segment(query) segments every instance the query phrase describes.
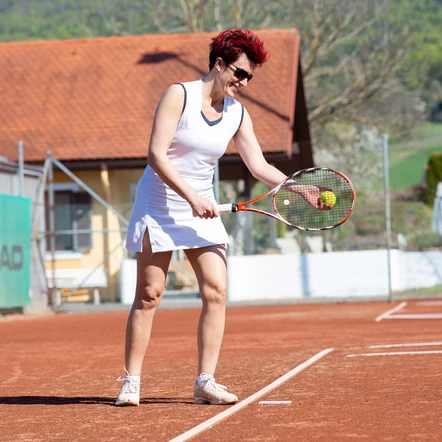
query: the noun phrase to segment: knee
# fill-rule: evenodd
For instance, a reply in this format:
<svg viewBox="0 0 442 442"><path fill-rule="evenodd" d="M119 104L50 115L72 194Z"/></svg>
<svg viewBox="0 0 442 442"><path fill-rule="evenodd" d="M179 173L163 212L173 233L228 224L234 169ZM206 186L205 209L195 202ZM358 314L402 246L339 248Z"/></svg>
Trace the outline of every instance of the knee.
<svg viewBox="0 0 442 442"><path fill-rule="evenodd" d="M227 292L227 288L226 284L211 284L205 285L202 291L201 295L203 302L212 305L223 306L226 304Z"/></svg>
<svg viewBox="0 0 442 442"><path fill-rule="evenodd" d="M164 286L158 286L148 285L146 286L137 286L136 293L136 300L140 308L147 310L155 309L159 304L164 290Z"/></svg>

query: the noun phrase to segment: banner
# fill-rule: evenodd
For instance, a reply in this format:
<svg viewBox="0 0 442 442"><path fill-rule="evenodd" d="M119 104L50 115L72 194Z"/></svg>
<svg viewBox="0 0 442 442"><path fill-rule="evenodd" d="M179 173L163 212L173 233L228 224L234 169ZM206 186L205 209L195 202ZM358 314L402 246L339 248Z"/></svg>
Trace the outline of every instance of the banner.
<svg viewBox="0 0 442 442"><path fill-rule="evenodd" d="M29 290L30 286L31 237L31 199L0 194L0 309L20 307L30 304Z"/></svg>

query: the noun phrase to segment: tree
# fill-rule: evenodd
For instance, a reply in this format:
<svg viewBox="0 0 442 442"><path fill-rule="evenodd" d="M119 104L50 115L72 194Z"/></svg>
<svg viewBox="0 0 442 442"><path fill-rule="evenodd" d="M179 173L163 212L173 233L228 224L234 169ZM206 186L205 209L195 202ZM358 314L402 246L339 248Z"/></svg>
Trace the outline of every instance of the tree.
<svg viewBox="0 0 442 442"><path fill-rule="evenodd" d="M306 88L309 93L311 122L338 120L373 123L373 113L363 112L362 105L379 97L385 100L387 95L397 90L401 71L411 51L411 42L407 28L396 29L385 19L387 1L369 2L360 3L353 0L305 0L296 4L304 14L298 26L303 37L303 64Z"/></svg>
<svg viewBox="0 0 442 442"><path fill-rule="evenodd" d="M388 10L389 2L385 0L373 2L359 2L352 0L299 0L296 4L297 16L302 17L297 26L302 36L302 63L309 110L309 116L315 148L315 163L321 165L327 165L347 172L365 188L370 188L382 178L382 157L380 153L380 131L390 132L396 136L410 130L424 115L424 108L418 95L407 91L403 80L406 74L407 62L413 48L413 41L406 25L395 26L388 18L392 11Z"/></svg>
<svg viewBox="0 0 442 442"><path fill-rule="evenodd" d="M377 158L367 152L380 148L373 136L379 129L397 134L408 132L423 115L423 108L417 95L406 90L407 62L413 50L412 36L407 25L390 18L397 12L392 6L394 2L406 0L378 0L371 2L359 0L293 0L270 1L256 0L189 0L155 1L139 0L127 8L126 0L102 0L97 9L101 21L111 33L120 34L138 17L144 16L150 31L157 32L189 32L212 31L233 27L255 28L276 27L296 27L300 31L302 47L302 63L312 134L315 144L315 156L317 163L343 168L367 183L378 180L380 167L366 168L367 155L371 155L371 162ZM153 6L154 14L148 15Z"/></svg>
<svg viewBox="0 0 442 442"><path fill-rule="evenodd" d="M302 62L312 134L315 142L315 151L326 149L342 153L343 144L354 143L356 130L360 139L367 127L374 126L395 135L407 133L424 115L425 107L420 98L420 90L442 91L437 73L437 40L441 46L437 19L442 15L440 0L428 0L425 7L419 7L411 0L299 0L147 0L98 0L92 4L89 0L67 0L61 5L45 0L25 0L21 2L7 2L0 5L0 9L10 32L20 36L27 29L32 29L36 38L56 38L56 34L65 37L70 33L72 37L153 33L214 31L234 27L252 28L295 27L300 31L302 48ZM422 43L431 41L433 58L423 56ZM407 24L411 20L415 33L410 32ZM424 25L417 17L423 17L426 21ZM427 73L433 73L435 77L427 78ZM20 20L14 19L21 10ZM47 16L51 26L42 17ZM342 134L335 136L342 129Z"/></svg>

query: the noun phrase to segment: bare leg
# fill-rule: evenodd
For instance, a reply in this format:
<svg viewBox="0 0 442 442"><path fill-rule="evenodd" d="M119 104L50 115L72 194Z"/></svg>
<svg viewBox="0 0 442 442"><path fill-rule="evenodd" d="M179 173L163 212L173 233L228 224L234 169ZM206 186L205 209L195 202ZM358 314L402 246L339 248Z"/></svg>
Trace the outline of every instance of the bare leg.
<svg viewBox="0 0 442 442"><path fill-rule="evenodd" d="M226 250L225 246L221 245L217 245L198 249L192 249L186 250L186 254L195 272L198 282L201 296L203 304L199 322L197 339L198 345L198 375L201 373L214 374L217 364L224 332L225 320L225 310L227 289Z"/></svg>
<svg viewBox="0 0 442 442"><path fill-rule="evenodd" d="M143 251L137 254L137 280L135 297L128 320L126 330L125 362L127 371L133 376L140 376L144 357L149 343L152 326L153 318L161 299L163 293L172 252L163 252L152 254L150 242L147 229L143 239Z"/></svg>

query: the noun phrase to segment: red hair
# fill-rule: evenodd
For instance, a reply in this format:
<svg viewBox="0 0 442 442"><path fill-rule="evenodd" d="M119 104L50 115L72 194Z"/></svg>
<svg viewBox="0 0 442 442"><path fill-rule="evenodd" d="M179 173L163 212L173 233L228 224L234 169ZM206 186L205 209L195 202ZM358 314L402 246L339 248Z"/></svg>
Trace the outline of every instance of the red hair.
<svg viewBox="0 0 442 442"><path fill-rule="evenodd" d="M248 59L256 65L260 66L268 60L269 56L268 52L264 48L264 42L256 36L252 31L239 29L230 29L222 32L212 39L212 43L210 44L209 65L209 71L213 68L218 57L222 58L226 64L230 64L236 61L243 52L246 55Z"/></svg>

